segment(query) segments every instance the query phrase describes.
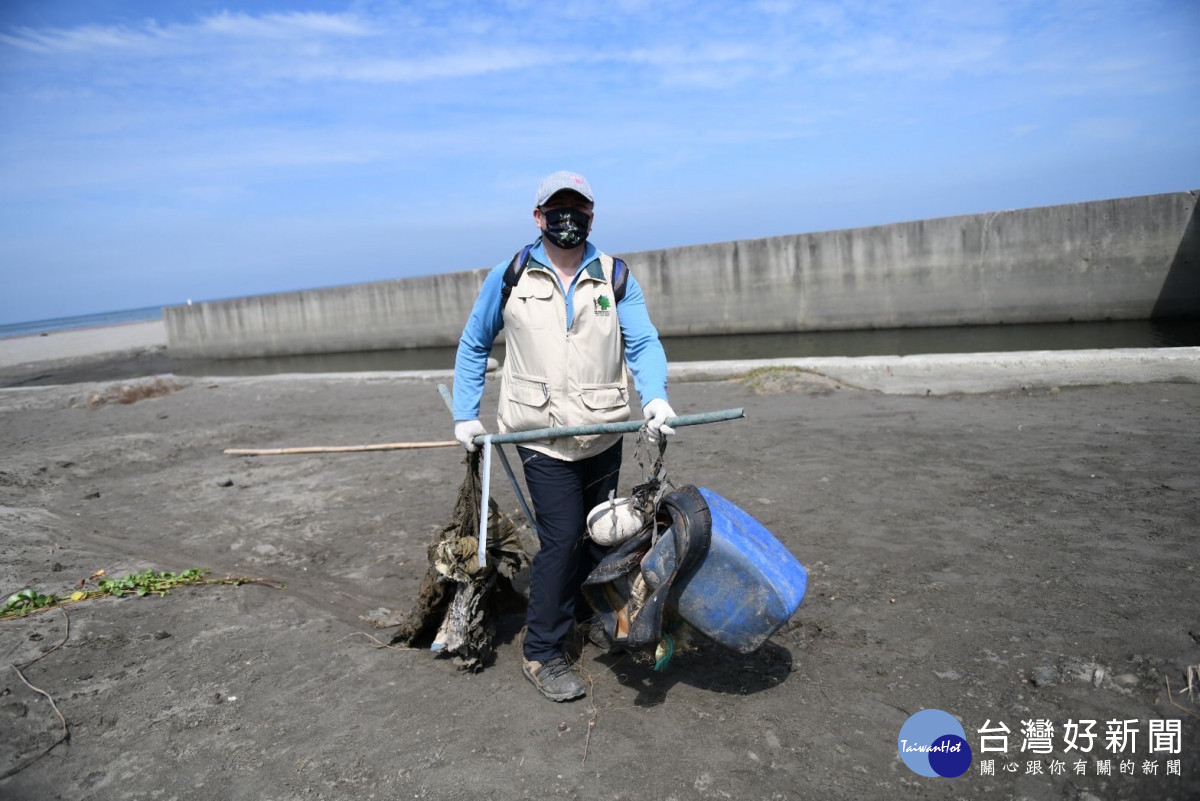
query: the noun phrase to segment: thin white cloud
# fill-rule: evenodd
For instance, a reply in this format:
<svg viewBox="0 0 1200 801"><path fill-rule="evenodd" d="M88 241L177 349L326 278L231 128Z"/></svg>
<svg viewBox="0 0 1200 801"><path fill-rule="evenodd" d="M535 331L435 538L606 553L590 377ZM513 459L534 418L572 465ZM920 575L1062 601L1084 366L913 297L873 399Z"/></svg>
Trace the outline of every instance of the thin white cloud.
<svg viewBox="0 0 1200 801"><path fill-rule="evenodd" d="M34 53L51 55L103 51L144 51L154 46L164 38L165 32L154 23L150 22L138 30L122 26L83 26L71 29L56 29L36 30L24 27L16 28L12 34L0 34L0 42Z"/></svg>
<svg viewBox="0 0 1200 801"><path fill-rule="evenodd" d="M358 37L371 35L377 31L368 24L357 18L349 15L312 12L278 13L256 17L243 13L230 14L227 10L217 15L203 19L197 28L224 35L248 38L267 39L291 38L297 35L315 35L342 37Z"/></svg>
<svg viewBox="0 0 1200 801"><path fill-rule="evenodd" d="M777 79L795 69L814 69L830 74L853 72L953 71L987 62L1004 43L1002 38L957 33L953 28L937 39L907 40L885 33L864 36L831 7L814 6L794 15L785 14L782 3L767 3L760 21L708 11L664 28L652 37L632 23L622 29L620 9L612 9L605 23L624 34L621 47L580 47L576 41L548 37L537 47L523 46L518 15L506 18L466 8L461 12L470 27L416 17L402 20L359 12L333 13L303 12L259 15L226 11L184 24L161 25L152 19L137 25L88 26L66 29L17 29L0 35L0 43L42 55L77 54L202 58L215 72L227 67L242 75L257 64L260 74L307 80L315 78L370 83L401 83L514 71L548 63L567 65L588 62L650 70L646 77L667 85L721 89L744 82ZM809 27L815 17L835 29L831 37ZM636 19L647 13L639 4L630 3L624 14ZM599 16L597 9L581 8L577 11ZM871 27L887 27L876 20ZM319 45L319 49L291 45Z"/></svg>
<svg viewBox="0 0 1200 801"><path fill-rule="evenodd" d="M907 39L885 34L858 38L854 41L841 43L818 55L821 71L827 74L857 73L861 75L907 73L950 77L961 72L996 67L1006 43L1005 37L1000 35L967 34L942 40Z"/></svg>
<svg viewBox="0 0 1200 801"><path fill-rule="evenodd" d="M980 107L1020 109L996 128L1021 137L1039 112L1029 100L1069 90L1091 97L1117 86L1137 86L1156 62L1094 47L1089 58L1063 56L1058 46L1074 29L1039 30L1036 48L1021 38L1020 10L993 5L980 12L986 23L949 0L898 5L858 1L799 4L789 13L783 3L764 0L764 8L710 6L660 15L658 4L582 4L577 12L615 36L620 46L598 46L573 31L546 30L530 45L527 10L506 12L495 6L408 4L394 16L360 3L343 13L252 14L228 11L169 26L155 21L64 29L19 29L0 35L0 47L23 48L20 100L48 134L0 154L0 168L12 178L5 196L75 185L130 186L158 175L206 182L205 170L223 173L212 180L245 186L289 168L326 174L344 166L540 158L565 146L605 157L621 152L636 160L674 154L698 164L724 149L862 129L921 107L927 119ZM963 78L994 80L999 90L985 101ZM0 142L18 143L18 125L0 123ZM1092 123L1076 133L1093 137L1116 128ZM15 68L0 58L0 71L11 88ZM1053 55L1053 61L1028 59L1028 51ZM642 24L651 17L665 21L659 27Z"/></svg>
<svg viewBox="0 0 1200 801"><path fill-rule="evenodd" d="M741 61L760 60L765 56L749 44L734 42L712 42L710 43L698 43L691 46L677 45L660 45L643 48L636 48L620 54L620 58L628 61L660 67L690 66L700 64L722 64Z"/></svg>
<svg viewBox="0 0 1200 801"><path fill-rule="evenodd" d="M109 53L147 54L161 50L165 45L182 46L187 49L211 46L223 40L287 40L323 37L343 38L368 36L376 32L370 25L351 15L302 12L258 16L224 11L190 24L161 25L151 18L140 25L81 26L67 29L50 28L46 29L17 28L10 34L0 34L0 42L31 52L42 54Z"/></svg>
<svg viewBox="0 0 1200 801"><path fill-rule="evenodd" d="M529 68L551 62L551 56L531 50L515 50L495 48L419 58L374 58L314 60L290 65L285 68L292 76L303 79L321 79L371 83L408 83L434 79L470 77ZM553 63L562 64L562 59L554 59Z"/></svg>

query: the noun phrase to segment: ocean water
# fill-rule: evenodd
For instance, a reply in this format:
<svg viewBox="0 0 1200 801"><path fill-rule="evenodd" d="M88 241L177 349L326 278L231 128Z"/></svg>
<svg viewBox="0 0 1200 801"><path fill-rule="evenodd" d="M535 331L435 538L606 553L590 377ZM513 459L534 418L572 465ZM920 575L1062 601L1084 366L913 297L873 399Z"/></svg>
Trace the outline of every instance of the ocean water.
<svg viewBox="0 0 1200 801"><path fill-rule="evenodd" d="M25 336L64 330L158 320L163 318L163 308L158 306L140 308L24 322L0 325L0 339L19 336Z"/></svg>

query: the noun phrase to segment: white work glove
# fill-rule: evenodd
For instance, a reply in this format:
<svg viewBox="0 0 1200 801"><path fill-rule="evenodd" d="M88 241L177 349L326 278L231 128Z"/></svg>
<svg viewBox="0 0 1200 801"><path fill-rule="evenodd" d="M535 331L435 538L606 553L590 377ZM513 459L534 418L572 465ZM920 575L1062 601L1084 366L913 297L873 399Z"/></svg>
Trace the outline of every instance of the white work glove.
<svg viewBox="0 0 1200 801"><path fill-rule="evenodd" d="M474 452L478 449L473 440L475 436L486 434L486 430L479 420L460 421L455 423L454 433L455 437L463 446L469 452Z"/></svg>
<svg viewBox="0 0 1200 801"><path fill-rule="evenodd" d="M674 429L664 424L666 419L677 416L665 399L656 398L647 403L642 409L646 420L647 441L652 444L657 444L660 434L664 437L675 435Z"/></svg>

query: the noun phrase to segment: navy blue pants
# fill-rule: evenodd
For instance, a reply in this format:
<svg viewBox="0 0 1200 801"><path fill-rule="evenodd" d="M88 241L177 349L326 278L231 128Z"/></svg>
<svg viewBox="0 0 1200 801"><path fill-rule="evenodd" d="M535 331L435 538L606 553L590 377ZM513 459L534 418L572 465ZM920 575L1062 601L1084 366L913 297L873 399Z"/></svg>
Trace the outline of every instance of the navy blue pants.
<svg viewBox="0 0 1200 801"><path fill-rule="evenodd" d="M580 594L580 585L607 550L586 537L586 515L592 508L608 499L609 493L617 489L622 447L620 440L606 451L579 461L566 461L550 457L525 448L518 448L537 523L540 547L531 564L531 584L524 642L524 658L541 662L562 654L564 641L576 621L591 617L590 609Z"/></svg>

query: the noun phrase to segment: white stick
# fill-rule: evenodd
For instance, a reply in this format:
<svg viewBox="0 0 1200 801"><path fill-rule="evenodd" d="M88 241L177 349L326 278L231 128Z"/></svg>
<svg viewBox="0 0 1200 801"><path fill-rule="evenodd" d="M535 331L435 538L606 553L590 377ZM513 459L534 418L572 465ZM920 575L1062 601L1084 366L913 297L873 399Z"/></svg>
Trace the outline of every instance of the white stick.
<svg viewBox="0 0 1200 801"><path fill-rule="evenodd" d="M490 478L492 444L491 440L492 435L488 434L483 437L482 445L483 451L481 504L478 543L479 541L478 559L480 568L486 567L487 525L489 506Z"/></svg>
<svg viewBox="0 0 1200 801"><path fill-rule="evenodd" d="M386 443L346 446L316 446L262 449L239 449L233 448L224 450L225 454L238 456L322 453L360 452L447 447L460 445L459 441L430 441L426 442Z"/></svg>

